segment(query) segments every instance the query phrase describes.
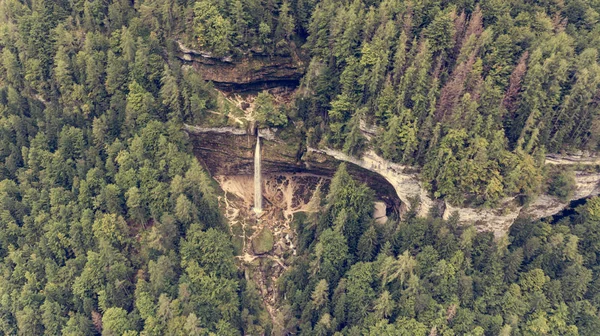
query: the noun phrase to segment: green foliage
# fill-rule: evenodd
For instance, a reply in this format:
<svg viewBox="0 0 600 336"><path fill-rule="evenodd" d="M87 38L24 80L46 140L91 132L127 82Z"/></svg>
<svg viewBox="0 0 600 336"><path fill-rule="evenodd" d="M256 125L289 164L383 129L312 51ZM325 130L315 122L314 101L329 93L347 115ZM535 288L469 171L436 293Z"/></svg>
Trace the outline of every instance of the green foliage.
<svg viewBox="0 0 600 336"><path fill-rule="evenodd" d="M275 106L275 102L273 96L266 91L261 91L257 96L255 100L255 118L262 126L266 126L281 127L286 125L288 121L288 117L277 107Z"/></svg>
<svg viewBox="0 0 600 336"><path fill-rule="evenodd" d="M133 326L131 319L127 316L127 312L120 308L108 308L104 313L102 317L102 335L111 336L123 335L127 332L131 330Z"/></svg>
<svg viewBox="0 0 600 336"><path fill-rule="evenodd" d="M339 167L331 182L329 193L326 197L328 204L326 210L326 215L322 217L320 227L329 227L333 226L336 230L341 232L346 237L349 249L353 254L356 250L359 239L370 223L373 210L373 199L374 195L373 191L363 184L360 184L353 180L347 171L346 164L342 163Z"/></svg>
<svg viewBox="0 0 600 336"><path fill-rule="evenodd" d="M589 32L597 28L597 21L587 26L572 22L560 24L550 18L569 16L565 8L541 5L516 5L512 11L496 2L453 2L405 6L396 1L354 2L339 4L329 1L320 1L309 25L306 48L312 57L303 88L311 94L302 101L314 110L302 117L314 143L321 143L359 157L365 148L372 148L386 159L423 168L425 183L435 197L445 198L454 204L493 205L501 198L518 194L535 195L541 191L543 175L541 157L546 150L554 152L572 148L597 150L597 103L592 99L599 89L597 49L590 46ZM371 125L378 125L375 141L364 141L359 135ZM597 11L591 3L581 3L580 13ZM327 116L325 123L315 124L316 116Z"/></svg>
<svg viewBox="0 0 600 336"><path fill-rule="evenodd" d="M389 121L387 130L383 134L378 146L382 152L384 158L393 161L410 161L412 158L417 145L418 144L416 130L417 132L416 122L410 110L403 110L402 115L398 116L393 116Z"/></svg>
<svg viewBox="0 0 600 336"><path fill-rule="evenodd" d="M598 92L600 87L598 4L587 0L560 3L515 1L509 5L499 1L402 2L397 0L189 1L5 1L0 1L0 335L268 335L272 324L255 289L236 268L234 253L210 178L194 157L181 123L201 124L216 106L213 86L191 67L181 67L176 40L235 65L249 57L277 62L288 56L308 67L293 103L279 108L274 97L263 91L255 99L255 118L261 126L298 128L311 146L327 145L357 157L371 148L388 160L421 168L423 180L434 196L453 202L490 206L507 195L531 196L541 191L546 177L549 194L568 200L574 187L571 171L543 172L544 153L576 149L597 151L600 145ZM600 200L593 198L557 223L518 221L506 239L496 243L491 235L457 227L455 219L413 218L374 225L372 218L374 191L352 179L343 164L332 180L318 216L307 216L300 222L298 251L277 286L277 327L293 335L594 335L599 329ZM261 231L263 250L271 250L272 237Z"/></svg>
<svg viewBox="0 0 600 336"><path fill-rule="evenodd" d="M294 18L290 12L290 6L287 1L283 1L279 10L279 17L278 19L279 29L283 31L285 35L286 39L290 39L293 34L295 29L295 25Z"/></svg>
<svg viewBox="0 0 600 336"><path fill-rule="evenodd" d="M357 251L353 252L345 246L345 236L336 225L317 234L316 243L302 253L283 277L281 286L291 309L289 321L298 321L295 330L300 334L309 333L373 335L429 335L433 333L475 335L520 333L526 335L552 334L577 335L587 331L588 323L599 323L598 317L590 317L589 312L597 313L598 307L589 301L598 297L598 289L594 287L597 264L597 219L593 214L599 198L593 198L577 209L578 213L553 224L543 221L518 221L511 229L507 237L496 240L491 233L477 233L474 227L458 228L454 219L426 218L409 218L398 223L371 226L365 233ZM332 189L351 183L341 169L332 182ZM588 312L567 308L584 305ZM336 198L328 197L326 210ZM376 257L365 257L365 249ZM395 232L395 235L383 235L384 232Z"/></svg>
<svg viewBox="0 0 600 336"><path fill-rule="evenodd" d="M252 241L252 248L255 254L263 254L268 252L273 249L273 241L274 239L273 234L269 228L265 226Z"/></svg>
<svg viewBox="0 0 600 336"><path fill-rule="evenodd" d="M350 123L349 125L350 131L347 135L344 141L343 151L347 154L354 156L361 157L364 150L366 146L366 140L362 133L360 129L360 120L359 115L356 115Z"/></svg>
<svg viewBox="0 0 600 336"><path fill-rule="evenodd" d="M181 244L181 249L182 265L187 265L191 263L196 263L210 273L214 273L220 276L232 277L238 272L233 262L233 250L229 238L225 233L212 229L203 232L198 224L193 224L188 231L186 238Z"/></svg>
<svg viewBox="0 0 600 336"><path fill-rule="evenodd" d="M348 247L344 236L339 232L331 229L327 229L320 235L320 239L315 248L315 258L314 262L316 271L320 274L320 277L331 283L336 283L346 266L346 262L348 257Z"/></svg>
<svg viewBox="0 0 600 336"><path fill-rule="evenodd" d="M587 219L591 221L600 221L600 197L593 197L587 202L585 206L578 208L578 211Z"/></svg>
<svg viewBox="0 0 600 336"><path fill-rule="evenodd" d="M26 5L11 1L0 4L0 140L0 271L3 275L0 284L0 335L113 335L240 334L245 330L266 330L256 316L264 314L263 306L256 304L242 316L241 297L245 295L246 282L236 268L228 235L220 231L223 227L213 183L194 157L181 123L195 121L214 105L212 86L193 70L181 69L170 43L181 30L183 19L194 17L193 4L158 1L138 3L93 1L53 4L44 1ZM198 23L229 29L218 16L197 18ZM220 40L216 47L225 46Z"/></svg>
<svg viewBox="0 0 600 336"><path fill-rule="evenodd" d="M227 55L231 48L231 22L220 14L218 8L211 1L203 0L195 3L194 8L194 34L198 44L201 48L205 48L209 51L214 53L219 56Z"/></svg>
<svg viewBox="0 0 600 336"><path fill-rule="evenodd" d="M567 201L572 197L575 190L576 184L574 175L574 171L561 169L561 170L551 172L549 177L548 190L548 194L558 197L563 200Z"/></svg>

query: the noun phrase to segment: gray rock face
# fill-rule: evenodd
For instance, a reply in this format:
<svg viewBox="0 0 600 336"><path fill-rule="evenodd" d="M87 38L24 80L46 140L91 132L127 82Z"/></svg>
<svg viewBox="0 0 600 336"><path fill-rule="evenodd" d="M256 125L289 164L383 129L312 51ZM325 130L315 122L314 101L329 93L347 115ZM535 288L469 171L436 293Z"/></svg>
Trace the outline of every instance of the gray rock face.
<svg viewBox="0 0 600 336"><path fill-rule="evenodd" d="M199 72L205 80L211 81L221 88L236 90L259 89L277 86L296 86L306 71L306 64L302 59L299 52L295 50L288 56L274 55L268 55L257 52L252 52L240 57L216 57L210 53L191 49L179 42L179 59L186 64L193 66L195 70Z"/></svg>
<svg viewBox="0 0 600 336"><path fill-rule="evenodd" d="M185 125L184 130L191 136L195 155L213 176L253 175L254 167L254 147L256 143L256 137L249 131L229 127L207 128ZM294 173L311 174L322 177L332 177L343 160L338 160L322 153L304 153L298 143L287 144L277 137L275 130L269 129L258 129L261 138L262 170L264 175L287 173ZM358 165L349 165L348 170L351 175L358 180L369 184L375 191L378 198L386 202L388 207L399 209L400 205L395 188L381 175Z"/></svg>
<svg viewBox="0 0 600 336"><path fill-rule="evenodd" d="M271 144L265 143L264 165L267 172L306 172L328 176L332 176L340 162L348 162L352 171L362 182L366 182L381 195L395 195L408 208L416 196L420 201L418 216L426 216L432 208L442 202L443 218L449 218L454 212L458 212L460 222L464 224L473 224L481 231L491 231L497 236L504 235L518 217L529 217L535 219L551 216L563 210L570 201L590 197L600 194L600 173L577 171L575 175L576 188L572 198L564 201L549 195L541 195L524 207L518 204L514 196L501 200L499 206L492 209L485 208L456 207L444 201L432 199L420 180L417 168L393 163L382 158L372 151L368 151L360 158L349 156L337 150L308 148L308 157L302 159L282 142L278 140L274 131L259 130L261 137L271 140ZM247 135L245 130L222 128L201 128L188 126L185 130L196 135L196 152L198 157L202 159L212 172L222 175L252 174L252 147L255 141L243 137L230 135ZM575 161L579 164L596 164L596 158L583 158L579 160L569 157L553 155L547 157L546 164L564 164Z"/></svg>
<svg viewBox="0 0 600 336"><path fill-rule="evenodd" d="M192 134L212 133L219 134L243 135L247 135L248 131L243 129L232 127L203 127L188 125L184 125L184 130Z"/></svg>
<svg viewBox="0 0 600 336"><path fill-rule="evenodd" d="M586 151L587 152L576 153L579 155L568 155L550 154L546 156L546 164L563 165L600 165L600 157L595 156L591 156L591 153Z"/></svg>
<svg viewBox="0 0 600 336"><path fill-rule="evenodd" d="M573 200L585 198L600 194L600 173L589 173L578 171L575 175L576 187L573 197L566 202L549 195L540 195L531 203L524 207L517 204L514 197L508 197L502 200L499 206L493 209L485 208L456 207L444 201L444 211L443 216L446 220L456 211L459 215L459 222L466 224L474 224L479 231L491 231L497 236L504 235L519 216L529 217L535 219L551 216L561 211ZM412 198L419 197L421 201L418 211L419 216L426 216L436 202L430 198L427 191L423 188L415 168L392 163L380 157L372 151L368 152L360 159L349 156L341 152L329 149L320 150L314 149L308 149L311 151L324 153L340 160L352 163L381 175L393 186L399 198L409 206ZM546 164L555 164L553 160L546 161ZM411 174L406 171L413 171Z"/></svg>
<svg viewBox="0 0 600 336"><path fill-rule="evenodd" d="M418 212L419 216L426 216L433 205L433 201L428 195L418 178L418 174L410 171L411 167L398 164L385 160L372 151L365 153L362 158L357 158L349 156L342 152L330 149L320 149L308 148L309 152L325 154L338 160L348 162L365 169L380 175L388 181L394 188L399 199L410 208L412 201L411 199L416 197L420 198L420 204Z"/></svg>

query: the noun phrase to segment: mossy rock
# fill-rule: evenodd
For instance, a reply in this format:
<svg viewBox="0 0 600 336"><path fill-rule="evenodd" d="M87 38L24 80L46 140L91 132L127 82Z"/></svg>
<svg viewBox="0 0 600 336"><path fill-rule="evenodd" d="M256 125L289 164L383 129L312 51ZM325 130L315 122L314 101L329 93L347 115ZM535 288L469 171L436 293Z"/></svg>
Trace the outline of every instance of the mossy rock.
<svg viewBox="0 0 600 336"><path fill-rule="evenodd" d="M274 238L273 234L269 228L263 228L259 234L252 240L252 249L255 254L264 254L272 250L274 245Z"/></svg>

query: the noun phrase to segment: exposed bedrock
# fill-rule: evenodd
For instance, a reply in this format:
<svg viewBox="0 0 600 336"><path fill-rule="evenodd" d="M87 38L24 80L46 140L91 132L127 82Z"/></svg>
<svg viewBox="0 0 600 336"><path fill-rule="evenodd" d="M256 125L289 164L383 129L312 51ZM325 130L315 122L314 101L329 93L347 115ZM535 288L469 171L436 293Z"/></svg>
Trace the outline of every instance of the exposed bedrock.
<svg viewBox="0 0 600 336"><path fill-rule="evenodd" d="M225 128L203 128L188 126L184 127L192 139L195 155L199 160L213 176L253 175L254 163L255 136L244 130L238 129L232 133L227 133ZM274 133L268 130L263 129L259 130L261 138L262 173L267 177L284 173L294 173L311 174L321 177L331 178L334 174L341 161L326 155L314 155L304 156L299 150L298 144L287 144L275 138ZM355 165L348 165L348 171L356 179L367 184L376 192L377 198L385 202L388 208L400 210L401 204L398 200L394 187L381 175Z"/></svg>
<svg viewBox="0 0 600 336"><path fill-rule="evenodd" d="M521 206L513 197L505 198L494 208L455 207L443 201L432 199L420 180L417 168L393 163L382 158L372 151L368 151L360 158L349 156L337 150L308 148L307 153L299 153L299 148L279 140L272 130L258 130L262 137L271 141L265 141L263 149L263 174L289 172L311 173L321 176L332 176L340 162L348 162L349 171L359 180L368 184L388 205L398 205L398 198L406 209L417 196L420 200L418 216L426 216L432 207L437 206L444 209L443 216L448 219L456 210L462 223L474 223L479 231L493 231L497 236L504 234L516 219L521 216L537 219L554 215L566 208L571 201L586 198L600 194L600 173L575 171L576 188L571 199L564 201L549 195L541 195L525 206ZM186 126L186 130L193 138L195 154L213 175L252 175L253 153L255 138L246 130L230 128L205 128ZM595 164L597 159L591 158L580 160L552 155L547 158L547 164L565 164L565 160L582 164Z"/></svg>
<svg viewBox="0 0 600 336"><path fill-rule="evenodd" d="M206 80L211 81L221 89L238 91L264 89L279 86L297 86L306 69L306 62L302 60L300 54L294 47L288 55L268 55L261 52L249 51L246 55L239 57L215 57L209 53L191 49L178 42L179 46L178 58L186 64L193 66Z"/></svg>
<svg viewBox="0 0 600 336"><path fill-rule="evenodd" d="M459 215L459 221L464 224L474 223L479 231L491 231L497 236L504 235L519 216L537 219L554 215L566 208L571 201L586 198L600 194L600 173L591 173L579 171L575 171L575 191L570 199L565 201L551 195L541 195L525 206L521 206L514 197L508 197L502 200L496 208L482 208L460 207L453 206L445 201L436 201L431 199L421 183L416 168L392 163L382 158L372 151L365 153L362 158L351 157L339 151L328 149L309 149L309 151L326 154L339 160L349 162L381 175L393 186L399 198L409 206L412 199L419 196L420 202L418 212L419 216L426 216L433 206L438 206L437 202L443 202L443 217L447 219L456 211ZM548 159L546 164L555 164L557 156L553 155L552 160ZM585 162L596 162L591 159Z"/></svg>

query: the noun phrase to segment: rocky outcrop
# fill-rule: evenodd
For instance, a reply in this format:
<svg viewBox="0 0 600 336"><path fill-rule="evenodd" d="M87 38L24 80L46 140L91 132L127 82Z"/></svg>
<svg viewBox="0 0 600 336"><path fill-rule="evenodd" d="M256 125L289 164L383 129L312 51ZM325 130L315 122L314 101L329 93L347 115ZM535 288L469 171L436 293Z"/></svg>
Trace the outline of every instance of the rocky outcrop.
<svg viewBox="0 0 600 336"><path fill-rule="evenodd" d="M442 218L447 219L455 213L459 214L459 222L465 224L474 224L479 231L483 231L494 232L495 236L500 236L507 232L508 229L521 214L522 206L518 206L514 198L506 198L501 201L498 206L492 209L488 208L455 207L444 201L445 210Z"/></svg>
<svg viewBox="0 0 600 336"><path fill-rule="evenodd" d="M193 145L195 155L213 176L252 175L254 152L256 138L251 131L226 127L214 128L205 128L186 125L183 129L190 135ZM333 176L342 160L338 160L322 153L313 153L309 155L303 155L299 142L290 141L286 142L277 137L274 130L268 129L259 129L258 132L261 136L262 169L264 175L285 173L308 174L329 178ZM401 204L398 200L395 188L381 175L357 165L349 165L348 170L357 180L367 183L375 190L378 198L384 201L391 208L399 209Z"/></svg>
<svg viewBox="0 0 600 336"><path fill-rule="evenodd" d="M576 155L566 155L550 154L546 156L546 164L561 165L600 165L600 157L590 156L590 153L584 153Z"/></svg>
<svg viewBox="0 0 600 336"><path fill-rule="evenodd" d="M195 126L184 124L183 129L190 134L198 135L207 133L218 134L245 135L256 135L256 131L261 138L271 141L282 142L275 137L275 129L267 128L260 128L255 130L252 125L249 125L249 129L244 129L233 127L226 126L222 127L205 127Z"/></svg>
<svg viewBox="0 0 600 336"><path fill-rule="evenodd" d="M338 160L348 162L360 167L378 174L387 180L393 187L399 199L410 208L414 198L417 197L421 200L418 212L419 216L426 216L433 205L432 199L428 196L426 191L422 186L417 174L415 170L407 166L393 163L383 159L372 151L367 152L361 159L349 156L342 152L330 149L320 149L308 148L309 153L316 153L325 154Z"/></svg>
<svg viewBox="0 0 600 336"><path fill-rule="evenodd" d="M221 134L242 135L246 135L249 133L247 130L234 127L203 127L188 125L184 125L184 130L189 133L195 134L210 133Z"/></svg>
<svg viewBox="0 0 600 336"><path fill-rule="evenodd" d="M540 195L525 206L518 205L514 198L508 198L504 200L494 209L455 208L447 204L444 217L449 217L453 211L458 211L461 222L467 222L476 223L479 230L486 231L493 231L497 236L505 233L518 217L526 217L534 219L538 219L552 216L560 212L569 206L572 201L588 198L600 194L600 173L590 173L578 171L575 174L575 190L573 196L567 200L561 200L560 198L545 194Z"/></svg>
<svg viewBox="0 0 600 336"><path fill-rule="evenodd" d="M444 209L443 217L448 218L457 211L461 224L474 223L479 230L493 232L498 236L503 235L518 217L530 217L536 219L554 215L566 208L571 201L586 198L600 194L600 173L575 171L576 189L571 199L564 201L549 195L540 195L524 207L513 197L502 199L495 208L481 208L457 207L441 200L433 200L421 182L416 168L389 162L372 151L368 151L360 159L336 150L307 148L308 155L299 155L298 148L288 145L283 141L279 141L274 131L258 130L261 137L268 134L272 141L265 141L263 151L263 169L265 173L298 172L312 173L322 176L332 176L340 162L348 162L350 171L360 180L369 184L382 197L387 199L387 204L394 203L390 199L390 195L397 197L406 207L410 207L417 197L420 201L417 211L419 216L426 216L435 205ZM230 131L224 128L209 128L187 127L186 130L194 136L194 145L197 157L202 160L212 173L218 175L227 175L252 174L252 157L255 138L246 131L237 129ZM566 160L573 160L552 155L547 158L546 164L562 164Z"/></svg>
<svg viewBox="0 0 600 336"><path fill-rule="evenodd" d="M547 195L542 195L538 197L522 211L522 215L534 218L542 218L554 215L566 208L573 201L595 196L600 194L600 173L593 173L578 171L575 174L576 187L572 197L565 201L553 196Z"/></svg>
<svg viewBox="0 0 600 336"><path fill-rule="evenodd" d="M291 48L290 54L286 56L278 55L268 55L264 53L251 51L240 57L216 57L209 53L191 49L178 42L179 46L178 58L198 71L205 80L211 81L217 86L223 89L238 90L264 89L279 86L297 86L306 69L306 65L296 48Z"/></svg>
<svg viewBox="0 0 600 336"><path fill-rule="evenodd" d="M379 156L374 151L369 151L360 158L351 157L339 151L330 149L317 149L309 148L309 152L322 153L343 161L348 162L381 175L393 186L399 199L410 208L417 197L420 202L417 211L418 216L426 217L436 202L442 201L434 201L423 186L419 178L418 172L414 167L406 166L390 162ZM443 217L447 219L456 211L459 215L459 221L463 223L476 223L478 228L483 231L492 231L499 234L507 229L520 214L521 207L514 208L513 199L504 199L499 208L493 209L454 207L445 201L443 205L444 210Z"/></svg>
<svg viewBox="0 0 600 336"><path fill-rule="evenodd" d="M485 208L456 207L444 201L444 211L443 216L446 220L455 212L459 214L459 222L466 224L474 224L481 231L491 231L497 236L505 234L515 220L521 216L536 219L552 216L566 208L571 201L586 198L600 194L600 173L590 173L578 171L575 173L576 189L571 199L564 201L549 195L542 195L526 206L520 206L514 197L504 198L498 206L492 209ZM427 191L423 188L415 168L392 163L380 157L372 151L367 152L362 158L351 157L339 151L328 149L308 149L314 152L324 153L340 160L352 163L381 175L394 187L399 198L410 207L411 200L417 197L421 200L418 211L418 216L426 216L435 203L429 196ZM553 164L557 156L553 156L553 160L549 160L545 164Z"/></svg>

